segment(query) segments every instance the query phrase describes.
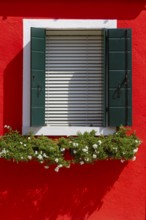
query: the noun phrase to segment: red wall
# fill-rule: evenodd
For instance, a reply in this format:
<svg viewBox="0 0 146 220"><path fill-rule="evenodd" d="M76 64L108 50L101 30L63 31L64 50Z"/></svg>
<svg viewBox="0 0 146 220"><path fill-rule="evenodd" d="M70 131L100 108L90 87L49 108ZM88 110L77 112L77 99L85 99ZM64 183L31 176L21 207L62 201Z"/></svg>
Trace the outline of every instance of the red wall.
<svg viewBox="0 0 146 220"><path fill-rule="evenodd" d="M145 87L146 83L146 21L145 0L134 1L126 0L77 0L72 1L66 0L54 0L47 1L31 0L23 2L15 0L11 1L7 0L0 2L0 103L0 133L3 134L3 127L6 123L14 128L21 130L22 124L22 61L23 57L22 52L23 32L22 21L23 18L51 18L98 19L118 19L118 27L132 28L133 32L133 127L143 142L137 155L137 161L122 164L120 161L99 161L95 165L73 166L69 169L62 169L59 173L55 173L53 167L46 171L42 165L33 162L17 164L0 159L0 219L3 220L101 220L145 220L145 216L146 180L145 176L146 158L146 102L146 91Z"/></svg>

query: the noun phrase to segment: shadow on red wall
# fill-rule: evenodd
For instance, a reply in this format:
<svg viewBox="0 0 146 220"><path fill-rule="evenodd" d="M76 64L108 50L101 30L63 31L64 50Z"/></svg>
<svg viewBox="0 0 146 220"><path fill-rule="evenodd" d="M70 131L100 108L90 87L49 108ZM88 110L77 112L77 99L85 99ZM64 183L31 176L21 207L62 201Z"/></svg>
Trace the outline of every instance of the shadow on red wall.
<svg viewBox="0 0 146 220"><path fill-rule="evenodd" d="M94 211L98 211L102 206L104 202L104 198L118 179L125 165L117 161L100 161L93 165L85 165L83 166L75 165L68 169L59 170L59 173L55 173L54 169L50 168L50 170L45 170L42 165L36 164L35 162L23 163L18 164L1 160L0 165L1 180L0 183L0 215L2 220L21 220L54 220L59 219L82 220L92 215Z"/></svg>
<svg viewBox="0 0 146 220"><path fill-rule="evenodd" d="M145 9L146 0L142 0L113 0L71 0L49 0L51 1L45 0L40 1L38 0L30 0L20 1L16 0L12 1L8 0L2 0L0 3L0 15L5 16L2 18L6 19L8 15L9 16L32 17L51 18L55 19L62 18L89 19L89 18L98 19L132 19L136 17L141 11Z"/></svg>
<svg viewBox="0 0 146 220"><path fill-rule="evenodd" d="M4 112L4 125L9 125L14 129L21 131L22 123L22 61L23 53L21 50L16 57L8 64L4 74Z"/></svg>

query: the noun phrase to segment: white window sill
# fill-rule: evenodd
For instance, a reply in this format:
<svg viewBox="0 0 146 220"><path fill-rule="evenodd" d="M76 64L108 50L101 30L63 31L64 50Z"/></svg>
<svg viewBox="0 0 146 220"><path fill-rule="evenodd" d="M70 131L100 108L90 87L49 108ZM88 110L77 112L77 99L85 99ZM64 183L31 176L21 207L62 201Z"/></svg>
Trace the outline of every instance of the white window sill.
<svg viewBox="0 0 146 220"><path fill-rule="evenodd" d="M58 127L52 126L34 127L32 127L26 126L28 127L23 127L23 134L29 134L30 132L36 135L54 136L67 136L76 135L78 131L79 132L83 133L87 131L88 132L94 130L96 131L96 135L106 135L113 134L116 130L115 128L105 127L72 127L62 126Z"/></svg>

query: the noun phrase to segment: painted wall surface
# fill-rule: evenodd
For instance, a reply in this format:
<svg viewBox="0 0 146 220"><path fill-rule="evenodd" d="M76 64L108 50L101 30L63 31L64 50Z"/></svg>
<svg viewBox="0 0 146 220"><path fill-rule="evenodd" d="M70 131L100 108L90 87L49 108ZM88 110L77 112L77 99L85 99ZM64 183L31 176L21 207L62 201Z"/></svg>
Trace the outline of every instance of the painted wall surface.
<svg viewBox="0 0 146 220"><path fill-rule="evenodd" d="M22 84L23 50L22 46L23 42L23 31L22 22L23 18L51 18L98 19L118 19L118 27L132 28L133 32L133 127L143 142L140 148L135 162L122 163L119 161L99 161L95 165L73 166L69 169L62 169L59 173L55 173L53 167L46 171L42 166L34 162L17 164L0 159L0 219L3 220L101 220L145 220L146 182L146 104L146 91L145 87L146 83L146 17L146 0L133 1L127 0L98 0L77 0L71 1L67 0L45 1L33 0L21 2L5 0L0 1L0 105L0 134L3 134L3 128L5 124L10 125L15 129L21 130L22 124Z"/></svg>

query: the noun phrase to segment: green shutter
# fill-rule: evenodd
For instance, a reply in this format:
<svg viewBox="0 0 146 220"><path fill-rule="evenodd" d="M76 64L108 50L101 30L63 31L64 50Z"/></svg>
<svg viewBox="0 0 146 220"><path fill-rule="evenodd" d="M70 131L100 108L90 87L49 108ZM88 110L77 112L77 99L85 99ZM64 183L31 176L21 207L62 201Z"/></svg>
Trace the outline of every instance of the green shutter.
<svg viewBox="0 0 146 220"><path fill-rule="evenodd" d="M131 29L109 29L105 31L107 32L106 49L107 56L106 57L106 61L107 85L108 89L106 102L107 104L107 109L106 107L108 118L108 126L133 125L132 124L132 87L131 83L132 79L131 80L132 64L131 59L132 55L131 50Z"/></svg>
<svg viewBox="0 0 146 220"><path fill-rule="evenodd" d="M30 122L31 126L42 126L44 125L45 107L45 38L46 32L45 34L45 29L39 28L31 28L31 113Z"/></svg>

